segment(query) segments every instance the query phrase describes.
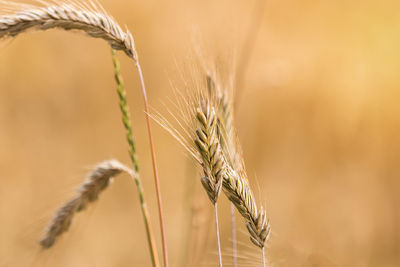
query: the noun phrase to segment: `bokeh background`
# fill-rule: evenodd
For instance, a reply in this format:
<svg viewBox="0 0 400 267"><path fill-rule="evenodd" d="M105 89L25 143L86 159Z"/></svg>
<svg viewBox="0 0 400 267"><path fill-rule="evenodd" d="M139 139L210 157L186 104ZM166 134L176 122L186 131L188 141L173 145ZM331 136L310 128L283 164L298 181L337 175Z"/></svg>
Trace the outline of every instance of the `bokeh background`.
<svg viewBox="0 0 400 267"><path fill-rule="evenodd" d="M387 267L400 266L400 137L400 81L400 1L367 1L268 0L261 13L256 0L162 0L102 0L102 4L122 25L126 24L134 35L144 73L151 106L162 113L173 98L173 85L181 65L191 58L193 39L207 44L207 53L214 54L213 47L224 47L240 56L245 53L249 60L243 79L236 119L250 181L258 198L267 206L273 231L267 254L272 266L371 266ZM127 176L118 177L97 203L77 217L70 231L50 251L39 251L37 240L56 208L71 196L91 167L105 159L116 158L128 164L129 160L118 108L109 47L101 40L94 40L81 34L53 30L46 32L24 34L13 40L2 40L0 46L0 266L97 266L151 266L135 185ZM181 147L160 126L154 125L155 142L159 165L171 266L216 266L214 230L208 219L212 210L201 189L197 174ZM143 182L155 232L159 233L154 185L138 77L132 63L120 52L123 75L128 92ZM242 222L238 216L241 266L258 266L259 254L249 241ZM228 203L223 199L221 212L224 258L228 267L230 259ZM242 49L246 35L256 24L258 13L263 14L252 52ZM196 190L195 197L187 197L192 185ZM191 211L197 215L189 224Z"/></svg>

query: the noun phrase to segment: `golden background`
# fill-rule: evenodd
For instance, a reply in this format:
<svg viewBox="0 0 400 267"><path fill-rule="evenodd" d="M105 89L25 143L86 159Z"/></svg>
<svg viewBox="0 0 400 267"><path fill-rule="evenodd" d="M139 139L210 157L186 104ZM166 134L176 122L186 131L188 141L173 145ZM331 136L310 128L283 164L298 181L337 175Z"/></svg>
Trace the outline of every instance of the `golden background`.
<svg viewBox="0 0 400 267"><path fill-rule="evenodd" d="M400 266L400 136L400 78L400 2L391 0L375 1L301 1L269 0L266 4L261 25L249 60L236 119L250 181L257 196L267 207L273 231L267 252L272 266L374 266L385 267ZM37 242L43 229L58 206L71 197L91 167L104 159L116 158L128 164L129 160L119 111L109 47L101 40L95 40L76 33L53 30L26 34L0 43L0 266L97 266L151 266L135 184L126 176L118 177L93 206L77 216L69 232L50 251L40 251ZM133 33L144 73L151 105L156 110L164 110L173 98L173 82L179 71L178 63L189 60L194 36L199 36L202 42L241 54L243 41L254 18L256 1L234 0L145 0L102 0L102 4L122 25L126 24ZM191 178L200 189L198 176L188 175L190 169L183 150L164 130L154 123L155 144L158 160L171 266L180 266L185 256L189 258L201 250L192 251L185 238L187 220L191 203L185 203L185 192ZM135 68L123 53L119 53L130 105L142 176L154 228L160 242L156 202L142 98ZM213 225L203 222L208 220L201 217L191 236L208 236L204 251L197 263L203 262L203 266L217 266ZM237 217L239 226L240 254L249 257L242 261L243 266L258 266L259 254L249 241L241 219ZM227 264L230 260L230 225L227 201L223 200L221 215L223 255ZM195 209L209 214L211 207L200 190Z"/></svg>

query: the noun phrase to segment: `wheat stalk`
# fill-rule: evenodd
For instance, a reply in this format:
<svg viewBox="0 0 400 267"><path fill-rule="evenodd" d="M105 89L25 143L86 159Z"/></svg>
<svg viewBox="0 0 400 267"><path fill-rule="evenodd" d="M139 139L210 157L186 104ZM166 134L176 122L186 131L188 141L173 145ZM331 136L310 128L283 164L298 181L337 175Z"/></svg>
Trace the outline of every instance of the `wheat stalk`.
<svg viewBox="0 0 400 267"><path fill-rule="evenodd" d="M75 213L83 210L92 202L97 200L101 192L107 188L112 178L123 172L129 174L135 180L136 173L121 163L115 160L108 160L110 161L105 161L96 166L86 179L86 181L79 187L77 195L60 208L55 214L40 241L40 245L44 248L48 248L52 247L60 235L68 230L70 226Z"/></svg>
<svg viewBox="0 0 400 267"><path fill-rule="evenodd" d="M153 266L159 266L159 263L156 245L154 235L151 227L150 218L149 212L146 204L144 195L144 191L139 174L139 163L136 156L136 146L135 142L133 138L133 133L132 126L125 88L120 70L120 66L119 62L117 58L116 51L112 48L112 57L114 69L114 77L117 84L117 91L119 99L119 104L122 115L122 121L126 131L126 139L128 143L129 148L128 152L136 174L134 179L136 184L142 213L144 220L146 232L150 250L151 258Z"/></svg>

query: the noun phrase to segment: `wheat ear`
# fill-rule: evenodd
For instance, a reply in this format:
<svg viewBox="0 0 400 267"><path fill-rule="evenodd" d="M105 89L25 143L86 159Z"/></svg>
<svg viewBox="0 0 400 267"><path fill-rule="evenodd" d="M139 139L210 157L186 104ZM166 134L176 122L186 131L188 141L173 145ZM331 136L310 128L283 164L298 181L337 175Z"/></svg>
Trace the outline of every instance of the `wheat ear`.
<svg viewBox="0 0 400 267"><path fill-rule="evenodd" d="M225 161L221 150L217 133L217 116L215 111L208 101L203 99L201 101L200 106L196 110L197 127L194 141L197 149L201 157L202 166L204 175L201 179L202 184L210 199L214 206L217 241L218 248L219 262L220 267L222 267L222 258L220 241L218 217L218 208L217 201L221 191L223 177L225 170Z"/></svg>
<svg viewBox="0 0 400 267"><path fill-rule="evenodd" d="M195 144L202 159L202 166L204 174L201 180L210 200L214 204L217 202L221 189L225 165L217 134L217 117L214 108L204 101L196 111L196 118L198 122L198 128L196 129Z"/></svg>
<svg viewBox="0 0 400 267"><path fill-rule="evenodd" d="M63 3L42 7L38 7L27 5L23 5L24 9L10 15L4 15L0 17L0 38L9 36L14 37L30 29L41 30L45 30L55 28L60 28L66 30L80 30L92 37L104 39L115 49L124 51L130 57L137 61L137 55L132 34L127 30L123 31L116 21L107 13L89 9L78 3L69 2L69 3Z"/></svg>
<svg viewBox="0 0 400 267"><path fill-rule="evenodd" d="M241 153L238 148L236 133L233 121L234 121L233 114L233 106L231 96L228 89L222 88L221 84L216 82L216 78L214 78L209 74L206 75L207 86L209 93L210 97L215 104L217 112L217 131L220 142L221 148L223 152L228 163L237 170L243 170L243 164L241 158ZM210 71L207 72L211 73Z"/></svg>
<svg viewBox="0 0 400 267"><path fill-rule="evenodd" d="M252 191L245 179L240 178L240 174L239 174L231 168L227 168L226 174L225 178L223 182L223 189L225 193L230 200L236 207L240 214L245 218L248 231L250 235L250 240L257 246L261 248L265 247L265 242L269 236L270 232L270 225L263 207L258 211L257 206Z"/></svg>
<svg viewBox="0 0 400 267"><path fill-rule="evenodd" d="M68 230L70 226L75 213L84 210L88 205L88 204L97 200L101 192L106 189L109 184L111 179L122 172L128 173L133 178L135 179L136 173L116 160L111 160L103 162L94 168L94 169L88 176L86 180L78 190L77 195L58 210L46 230L39 244L44 248L48 248L52 247L59 236Z"/></svg>

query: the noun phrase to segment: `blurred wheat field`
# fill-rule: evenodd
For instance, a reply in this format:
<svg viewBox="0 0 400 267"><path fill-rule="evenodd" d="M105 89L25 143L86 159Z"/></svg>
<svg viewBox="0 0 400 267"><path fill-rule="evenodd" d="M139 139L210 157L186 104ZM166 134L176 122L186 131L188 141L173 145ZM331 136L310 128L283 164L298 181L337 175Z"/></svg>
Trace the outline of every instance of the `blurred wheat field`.
<svg viewBox="0 0 400 267"><path fill-rule="evenodd" d="M374 266L385 267L400 266L400 137L400 96L398 74L400 67L400 4L396 1L267 1L262 23L246 73L236 117L236 122L247 168L257 196L266 204L273 230L267 253L273 266ZM0 167L2 171L0 191L0 266L151 266L135 187L128 177L117 179L89 211L78 215L70 232L63 237L53 250L41 252L37 243L41 233L56 208L71 196L91 167L106 158L116 158L129 163L118 107L109 48L101 41L88 38L78 34L54 30L21 35L15 40L0 41ZM179 72L175 64L188 59L193 36L198 34L204 43L239 52L256 2L239 0L197 1L168 0L162 1L118 1L102 0L102 4L122 25L126 24L133 33L147 84L150 102L155 110L164 111L173 95L172 83ZM161 127L154 127L164 205L171 266L178 266L182 262L186 221L191 204L184 203L186 188L193 182L195 187L200 187L197 171L192 169L179 145ZM131 110L143 182L154 228L158 234L158 220L150 157L138 77L130 61L121 53L120 58ZM198 229L191 236L207 236L204 252L192 251L186 256L200 259L201 266L216 266L213 229ZM226 259L230 253L230 226L228 216L221 216L223 248ZM254 254L243 226L239 230L240 254ZM213 209L200 203L207 201L204 192L197 190L198 208L209 214ZM229 215L228 201L222 201L221 215Z"/></svg>

